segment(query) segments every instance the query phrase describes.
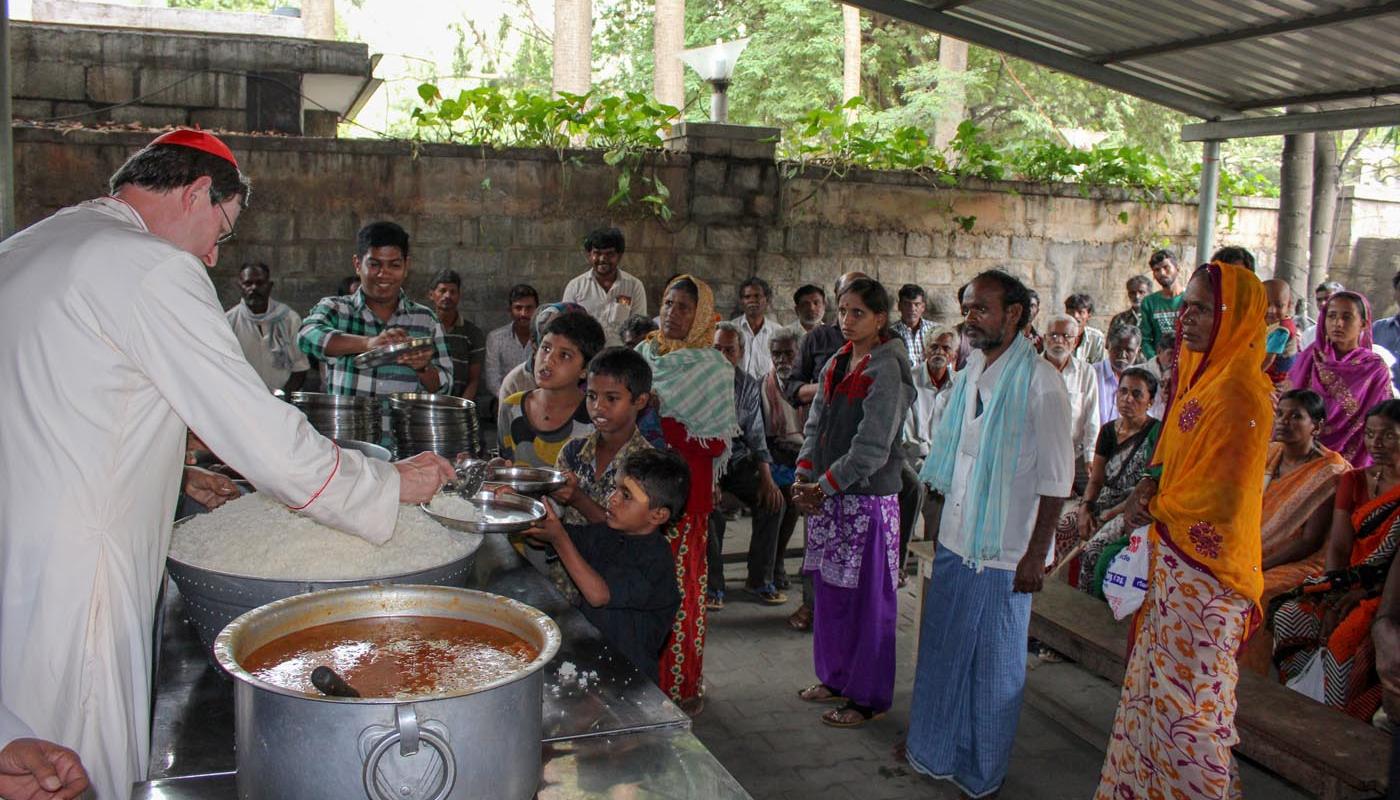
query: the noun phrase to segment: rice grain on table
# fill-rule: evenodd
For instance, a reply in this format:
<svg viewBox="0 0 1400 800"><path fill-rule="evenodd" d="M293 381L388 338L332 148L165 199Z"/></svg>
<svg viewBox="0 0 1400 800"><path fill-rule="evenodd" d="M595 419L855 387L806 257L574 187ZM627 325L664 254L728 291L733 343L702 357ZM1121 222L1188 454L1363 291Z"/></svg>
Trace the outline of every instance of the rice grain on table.
<svg viewBox="0 0 1400 800"><path fill-rule="evenodd" d="M376 546L356 536L337 531L287 508L265 493L255 492L231 501L212 512L197 516L174 528L169 555L180 561L209 570L259 578L289 580L339 580L390 576L432 568L463 557L479 547L481 535L449 531L415 506L400 506L394 534L383 546Z"/></svg>

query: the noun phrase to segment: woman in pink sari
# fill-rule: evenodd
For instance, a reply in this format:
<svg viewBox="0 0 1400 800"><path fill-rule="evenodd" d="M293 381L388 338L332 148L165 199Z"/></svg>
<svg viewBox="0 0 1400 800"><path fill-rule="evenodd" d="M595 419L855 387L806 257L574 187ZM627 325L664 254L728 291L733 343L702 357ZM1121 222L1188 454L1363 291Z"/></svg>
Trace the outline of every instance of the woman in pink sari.
<svg viewBox="0 0 1400 800"><path fill-rule="evenodd" d="M1367 300L1356 292L1342 291L1332 295L1322 306L1318 339L1297 358L1288 375L1287 388L1313 390L1324 398L1327 408L1326 421L1318 439L1323 446L1339 453L1356 468L1367 467L1372 461L1362 445L1366 412L1382 401L1392 399L1391 376L1385 362L1372 350L1371 313Z"/></svg>

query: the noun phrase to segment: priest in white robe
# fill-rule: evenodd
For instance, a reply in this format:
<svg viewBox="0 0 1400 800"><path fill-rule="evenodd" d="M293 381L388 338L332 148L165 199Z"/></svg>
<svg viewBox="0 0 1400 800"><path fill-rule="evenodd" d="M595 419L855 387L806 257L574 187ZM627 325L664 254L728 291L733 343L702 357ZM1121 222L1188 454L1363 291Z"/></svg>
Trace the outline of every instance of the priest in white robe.
<svg viewBox="0 0 1400 800"><path fill-rule="evenodd" d="M272 397L248 362L227 323L205 266L229 237L248 198L248 185L226 145L207 133L175 130L133 156L111 179L111 195L61 211L0 243L0 407L7 411L0 444L0 701L38 736L75 749L88 769L98 800L128 800L132 784L145 778L148 758L153 615L181 479L186 426L258 488L319 521L380 544L392 535L398 503L426 500L451 474L450 464L434 456L390 465L342 450L313 430L298 410Z"/></svg>

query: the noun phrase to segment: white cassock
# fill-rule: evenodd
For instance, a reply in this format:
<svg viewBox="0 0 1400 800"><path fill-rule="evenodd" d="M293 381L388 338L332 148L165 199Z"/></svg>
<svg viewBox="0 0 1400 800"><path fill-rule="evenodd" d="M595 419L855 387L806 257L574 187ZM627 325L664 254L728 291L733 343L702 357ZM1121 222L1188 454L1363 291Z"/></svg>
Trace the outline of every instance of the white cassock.
<svg viewBox="0 0 1400 800"><path fill-rule="evenodd" d="M0 701L40 736L77 749L101 800L128 800L133 782L145 779L148 759L153 617L182 474L185 426L260 489L328 524L380 543L392 535L400 484L394 467L339 449L312 429L301 412L271 396L246 360L224 316L206 269L197 258L150 233L134 208L111 197L65 209L0 244L0 406L5 413L0 444L0 695Z"/></svg>

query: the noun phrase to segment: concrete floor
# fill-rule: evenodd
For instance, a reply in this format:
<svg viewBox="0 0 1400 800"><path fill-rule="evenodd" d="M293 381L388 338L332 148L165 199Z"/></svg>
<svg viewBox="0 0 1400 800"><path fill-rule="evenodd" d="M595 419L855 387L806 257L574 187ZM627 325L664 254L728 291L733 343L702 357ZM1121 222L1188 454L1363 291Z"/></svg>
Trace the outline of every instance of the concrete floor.
<svg viewBox="0 0 1400 800"><path fill-rule="evenodd" d="M793 632L784 622L800 602L800 590L794 589L786 606L762 606L742 591L743 564L728 564L729 593L724 610L710 615L704 668L710 691L705 712L694 721L694 732L751 794L760 800L894 800L898 798L958 798L952 786L925 778L893 758L892 750L906 733L915 659L913 635L918 609L914 580L899 595L898 662L894 708L883 718L858 729L842 730L823 725L817 718L827 707L804 703L795 693L813 682L810 634ZM1086 800L1094 795L1118 693L1116 686L1071 664L1044 664L1032 658L1026 694L1008 779L1001 793L1002 800ZM1311 797L1249 763L1240 763L1246 797L1292 800ZM730 522L725 552L745 553L749 529L747 518ZM789 561L789 574L797 574L798 561Z"/></svg>

